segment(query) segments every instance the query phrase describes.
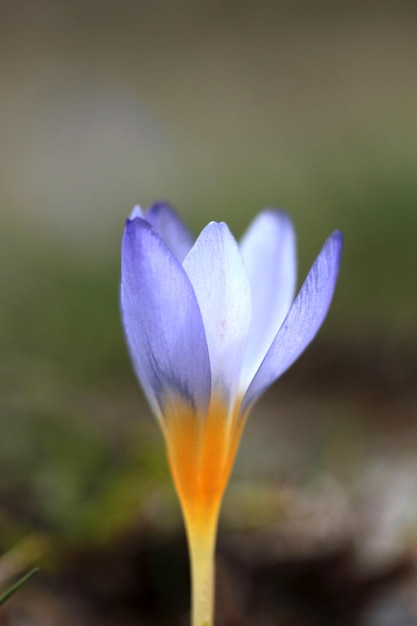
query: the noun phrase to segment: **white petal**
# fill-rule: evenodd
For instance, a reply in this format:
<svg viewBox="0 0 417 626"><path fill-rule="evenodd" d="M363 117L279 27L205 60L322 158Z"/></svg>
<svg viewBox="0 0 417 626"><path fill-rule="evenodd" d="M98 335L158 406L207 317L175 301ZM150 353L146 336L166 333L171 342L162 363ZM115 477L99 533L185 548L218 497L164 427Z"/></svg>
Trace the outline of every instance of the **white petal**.
<svg viewBox="0 0 417 626"><path fill-rule="evenodd" d="M204 229L184 261L183 266L193 286L199 305L205 329L211 367L213 388L222 391L226 398L233 400L237 389L250 321L250 286L237 244L226 225L213 222Z"/></svg>
<svg viewBox="0 0 417 626"><path fill-rule="evenodd" d="M140 205L135 205L129 217L130 220L132 220L136 218L144 218L144 213Z"/></svg>
<svg viewBox="0 0 417 626"><path fill-rule="evenodd" d="M269 348L289 310L294 298L296 283L296 242L294 230L289 216L283 211L267 210L257 216L244 235L240 244L241 254L248 273L252 296L252 318L241 378L241 388L246 390Z"/></svg>

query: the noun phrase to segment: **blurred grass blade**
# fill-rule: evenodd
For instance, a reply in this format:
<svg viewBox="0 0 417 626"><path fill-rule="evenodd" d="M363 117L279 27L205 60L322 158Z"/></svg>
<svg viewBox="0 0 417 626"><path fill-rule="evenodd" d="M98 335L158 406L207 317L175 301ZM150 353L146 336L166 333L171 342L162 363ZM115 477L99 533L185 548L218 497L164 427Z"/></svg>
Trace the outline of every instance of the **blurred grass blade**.
<svg viewBox="0 0 417 626"><path fill-rule="evenodd" d="M13 585L5 592L0 596L0 606L5 602L17 591L28 581L39 571L39 568L34 568L27 573L27 574L22 577Z"/></svg>

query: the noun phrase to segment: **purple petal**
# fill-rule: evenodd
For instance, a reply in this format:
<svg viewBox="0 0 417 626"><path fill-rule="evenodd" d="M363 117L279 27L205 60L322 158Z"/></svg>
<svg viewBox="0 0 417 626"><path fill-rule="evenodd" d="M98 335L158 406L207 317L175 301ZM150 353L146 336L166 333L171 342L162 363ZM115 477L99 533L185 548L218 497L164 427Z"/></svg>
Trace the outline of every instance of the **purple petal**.
<svg viewBox="0 0 417 626"><path fill-rule="evenodd" d="M330 306L334 291L338 274L343 240L341 233L335 231L327 240L309 272L289 312L248 389L242 403L242 411L244 411L257 400L262 393L293 364L314 338L323 322Z"/></svg>
<svg viewBox="0 0 417 626"><path fill-rule="evenodd" d="M174 210L168 203L163 202L159 202L152 205L145 213L144 217L157 232L174 255L181 263L191 248L194 242L193 238L186 226Z"/></svg>
<svg viewBox="0 0 417 626"><path fill-rule="evenodd" d="M179 395L198 411L205 412L210 398L211 388L210 364L202 319L194 292L186 273L159 236L144 219L127 220L122 245L121 309L125 333L136 373L152 407L160 418L163 414L164 401L169 401L171 394Z"/></svg>
<svg viewBox="0 0 417 626"><path fill-rule="evenodd" d="M202 232L184 261L183 266L193 286L199 305L204 325L210 358L213 388L220 389L229 400L236 394L250 321L250 289L247 276L237 244L226 225L212 222Z"/></svg>
<svg viewBox="0 0 417 626"><path fill-rule="evenodd" d="M296 242L294 230L289 216L283 211L267 210L257 216L247 230L240 243L240 249L250 282L252 297L252 318L241 378L241 387L246 390L267 352L290 308L294 298L296 283Z"/></svg>

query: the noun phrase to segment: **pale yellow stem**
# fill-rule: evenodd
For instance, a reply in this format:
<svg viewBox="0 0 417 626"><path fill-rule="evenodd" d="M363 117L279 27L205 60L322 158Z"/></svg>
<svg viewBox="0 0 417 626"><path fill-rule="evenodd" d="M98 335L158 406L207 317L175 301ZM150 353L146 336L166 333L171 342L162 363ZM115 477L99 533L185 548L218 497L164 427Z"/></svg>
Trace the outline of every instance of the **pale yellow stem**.
<svg viewBox="0 0 417 626"><path fill-rule="evenodd" d="M191 622L192 626L214 626L215 586L215 549L218 519L217 515L209 514L205 520L198 524L194 524L192 520L185 520L186 525L189 549L191 570L192 596L192 615Z"/></svg>

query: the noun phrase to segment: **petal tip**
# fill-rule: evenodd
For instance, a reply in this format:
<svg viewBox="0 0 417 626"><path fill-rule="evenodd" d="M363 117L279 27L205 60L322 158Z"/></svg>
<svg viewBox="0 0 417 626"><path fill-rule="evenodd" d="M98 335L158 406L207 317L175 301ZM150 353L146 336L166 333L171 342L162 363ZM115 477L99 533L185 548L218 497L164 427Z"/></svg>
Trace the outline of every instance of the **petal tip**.
<svg viewBox="0 0 417 626"><path fill-rule="evenodd" d="M132 238L136 236L139 231L148 230L152 230L152 228L146 220L138 216L134 218L128 217L126 220L124 232L124 238Z"/></svg>
<svg viewBox="0 0 417 626"><path fill-rule="evenodd" d="M332 246L337 262L340 263L342 250L343 250L344 240L344 234L340 231L336 229L329 237L326 243L332 244Z"/></svg>
<svg viewBox="0 0 417 626"><path fill-rule="evenodd" d="M278 216L292 222L292 221L289 214L286 209L282 208L270 207L266 207L263 212L268 213L275 216Z"/></svg>
<svg viewBox="0 0 417 626"><path fill-rule="evenodd" d="M344 233L338 230L335 230L330 236L330 237L339 242L340 245L343 245L344 237Z"/></svg>
<svg viewBox="0 0 417 626"><path fill-rule="evenodd" d="M167 209L176 213L175 209L172 206L168 201L164 200L157 200L150 205L147 210L147 213L152 213L156 215L157 215L162 211Z"/></svg>
<svg viewBox="0 0 417 626"><path fill-rule="evenodd" d="M128 218L128 220L132 221L137 218L143 218L144 216L143 211L140 205L135 205L130 214Z"/></svg>

